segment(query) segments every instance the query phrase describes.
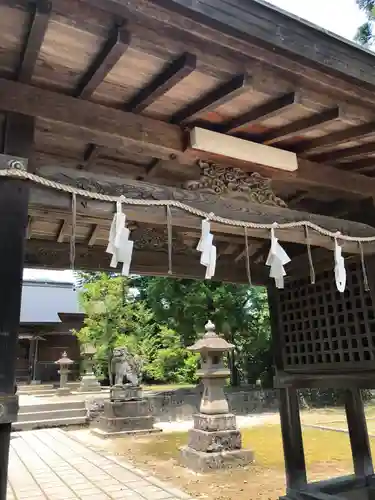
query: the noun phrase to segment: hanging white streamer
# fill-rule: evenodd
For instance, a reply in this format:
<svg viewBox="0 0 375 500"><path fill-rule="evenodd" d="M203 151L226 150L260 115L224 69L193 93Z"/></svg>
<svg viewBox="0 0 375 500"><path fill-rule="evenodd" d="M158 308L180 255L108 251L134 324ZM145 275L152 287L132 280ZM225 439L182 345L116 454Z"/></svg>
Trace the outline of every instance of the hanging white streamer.
<svg viewBox="0 0 375 500"><path fill-rule="evenodd" d="M201 252L201 256L200 263L206 267L206 271L205 278L210 279L214 276L216 267L216 262L217 254L216 247L213 243L213 234L211 233L211 229L210 220L206 219L202 220L201 229L201 236L197 246L197 250Z"/></svg>
<svg viewBox="0 0 375 500"><path fill-rule="evenodd" d="M122 275L128 276L129 275L134 243L129 240L130 233L129 229L125 227L126 217L122 210L122 206L121 202L116 202L116 212L113 218L110 230L108 246L107 247L106 252L112 254L110 266L116 268L119 262L123 264L122 271Z"/></svg>
<svg viewBox="0 0 375 500"><path fill-rule="evenodd" d="M284 276L286 276L284 265L290 262L290 258L280 244L275 236L274 230L272 227L271 232L271 245L268 257L266 263L266 265L270 267L270 277L274 278L276 287L280 289L284 289Z"/></svg>
<svg viewBox="0 0 375 500"><path fill-rule="evenodd" d="M338 243L337 238L335 238L334 258L335 262L335 266L334 270L336 286L338 291L342 293L345 291L346 283L346 274L345 263L344 259L342 255L342 247Z"/></svg>

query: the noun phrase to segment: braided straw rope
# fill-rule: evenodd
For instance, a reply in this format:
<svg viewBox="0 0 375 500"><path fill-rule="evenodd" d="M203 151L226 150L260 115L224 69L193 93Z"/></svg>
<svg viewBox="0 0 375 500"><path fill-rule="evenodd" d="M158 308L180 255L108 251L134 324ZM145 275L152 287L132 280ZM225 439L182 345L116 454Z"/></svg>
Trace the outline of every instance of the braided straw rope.
<svg viewBox="0 0 375 500"><path fill-rule="evenodd" d="M221 217L214 214L206 212L175 200L148 200L129 198L122 196L113 196L89 191L53 181L25 171L21 169L12 167L7 169L0 170L0 177L4 177L17 178L30 181L36 184L59 191L95 200L114 203L119 201L123 204L137 206L156 206L173 207L205 219L225 225L239 227L254 229L285 229L302 227L311 229L325 236L332 238L338 238L341 240L362 243L371 242L375 242L375 236L369 237L355 237L342 234L338 232L332 232L319 226L307 220L285 223L262 224L236 220Z"/></svg>

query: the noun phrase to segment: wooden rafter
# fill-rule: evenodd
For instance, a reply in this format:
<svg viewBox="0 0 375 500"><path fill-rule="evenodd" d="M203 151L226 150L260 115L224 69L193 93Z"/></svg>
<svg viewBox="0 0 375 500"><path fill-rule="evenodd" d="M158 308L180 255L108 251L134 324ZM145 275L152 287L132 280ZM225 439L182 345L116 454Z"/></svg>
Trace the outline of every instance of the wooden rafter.
<svg viewBox="0 0 375 500"><path fill-rule="evenodd" d="M290 123L286 125L266 133L259 140L265 144L274 145L299 134L303 134L321 125L326 125L329 123L338 119L340 115L340 111L338 107L335 107L312 115Z"/></svg>
<svg viewBox="0 0 375 500"><path fill-rule="evenodd" d="M241 93L242 93L249 83L248 77L244 74L239 74L220 84L216 87L186 106L186 107L178 111L171 117L170 122L176 124L181 124L187 120L192 118L201 113L209 111L216 108L234 98Z"/></svg>
<svg viewBox="0 0 375 500"><path fill-rule="evenodd" d="M130 34L120 26L117 25L112 28L107 40L104 43L101 49L94 59L74 91L74 96L86 99L90 97L123 55L129 46L130 40Z"/></svg>
<svg viewBox="0 0 375 500"><path fill-rule="evenodd" d="M47 29L51 11L51 2L48 0L36 0L36 3L29 3L31 14L30 21L24 43L19 65L17 72L17 80L27 83L31 81L36 63L45 35Z"/></svg>
<svg viewBox="0 0 375 500"><path fill-rule="evenodd" d="M270 100L263 104L225 122L220 127L220 131L224 133L231 133L236 129L245 125L249 125L258 121L267 119L272 117L289 107L292 106L298 102L298 94L291 92Z"/></svg>
<svg viewBox="0 0 375 500"><path fill-rule="evenodd" d="M123 107L126 111L138 112L142 111L167 92L194 71L196 67L196 56L189 53L184 53L169 63L144 87L139 90Z"/></svg>
<svg viewBox="0 0 375 500"><path fill-rule="evenodd" d="M375 122L368 122L341 130L333 132L327 135L304 141L297 145L296 151L306 153L322 147L334 146L342 143L348 140L352 140L363 137L370 134L373 134L375 130ZM309 154L306 156L310 156L310 152Z"/></svg>
<svg viewBox="0 0 375 500"><path fill-rule="evenodd" d="M360 144L360 145L347 148L344 148L328 152L327 152L309 156L312 161L321 162L336 162L345 159L351 158L360 157L367 154L375 153L375 142L370 142L368 143Z"/></svg>
<svg viewBox="0 0 375 500"><path fill-rule="evenodd" d="M212 157L207 153L199 153L191 160L186 149L183 131L177 126L147 117L110 108L105 106L16 82L0 79L0 109L9 112L17 112L27 115L57 122L64 136L99 145L110 149L125 148L138 154L168 160L172 157L189 164L185 169L189 169L197 156L204 160L212 160L218 163L228 162L228 158ZM238 166L247 171L257 170L266 176L300 186L303 190L309 186L326 187L337 191L365 196L372 196L375 190L374 181L363 176L299 158L297 171L292 173L270 168L255 167L251 161L237 163L231 160L232 165Z"/></svg>

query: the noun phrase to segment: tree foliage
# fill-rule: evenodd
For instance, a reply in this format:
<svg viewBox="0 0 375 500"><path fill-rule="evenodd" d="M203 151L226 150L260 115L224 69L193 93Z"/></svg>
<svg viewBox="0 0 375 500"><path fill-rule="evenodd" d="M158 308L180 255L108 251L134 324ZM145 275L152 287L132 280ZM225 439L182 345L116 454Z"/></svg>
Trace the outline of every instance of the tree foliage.
<svg viewBox="0 0 375 500"><path fill-rule="evenodd" d="M358 28L355 38L360 44L367 47L371 47L374 43L374 34L375 8L375 0L356 0L358 7L366 14L367 20L363 25Z"/></svg>
<svg viewBox="0 0 375 500"><path fill-rule="evenodd" d="M270 349L270 331L266 292L261 288L250 288L244 285L223 284L218 282L152 277L121 278L102 273L78 275L78 282L82 285L81 303L86 316L83 328L77 334L81 342L90 342L97 347L97 358L103 376L107 375L112 349L116 346L127 346L130 351L144 359L144 378L149 382L195 382L198 357L185 349L204 333L204 326L210 318L215 324L218 332L237 347L228 360L231 371L231 381L234 386L241 380L251 384L261 377L265 382L269 378L271 362Z"/></svg>

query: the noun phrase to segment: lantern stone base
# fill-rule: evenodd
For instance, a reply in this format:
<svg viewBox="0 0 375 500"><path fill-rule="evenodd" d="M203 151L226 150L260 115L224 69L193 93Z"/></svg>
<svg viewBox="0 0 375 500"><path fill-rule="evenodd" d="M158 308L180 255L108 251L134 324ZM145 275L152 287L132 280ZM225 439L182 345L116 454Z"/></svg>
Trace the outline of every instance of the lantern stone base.
<svg viewBox="0 0 375 500"><path fill-rule="evenodd" d="M101 437L115 437L128 434L134 434L158 432L158 430L153 428L154 422L154 418L150 413L149 405L147 400L141 399L142 400L119 401L105 401L103 414L100 418L98 424L98 428L91 431Z"/></svg>
<svg viewBox="0 0 375 500"><path fill-rule="evenodd" d="M82 377L79 388L78 387L78 392L100 392L101 390L101 386L99 382L94 374L87 374Z"/></svg>
<svg viewBox="0 0 375 500"><path fill-rule="evenodd" d="M241 434L237 428L235 415L231 414L208 415L202 414L196 414L194 417L194 428L189 431L189 438L188 445L181 449L181 460L184 465L192 470L204 472L214 469L230 468L247 465L253 461L254 455L252 451L242 449Z"/></svg>
<svg viewBox="0 0 375 500"><path fill-rule="evenodd" d="M56 393L57 396L66 396L71 394L71 390L70 387L66 386L67 387L61 387L57 388Z"/></svg>

